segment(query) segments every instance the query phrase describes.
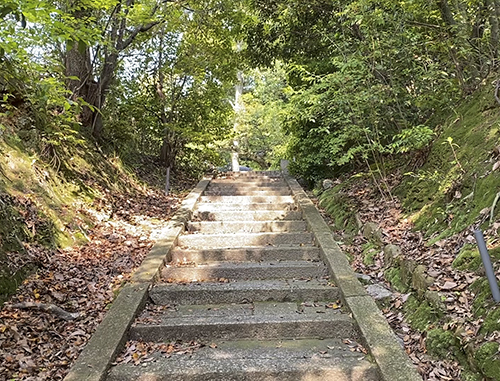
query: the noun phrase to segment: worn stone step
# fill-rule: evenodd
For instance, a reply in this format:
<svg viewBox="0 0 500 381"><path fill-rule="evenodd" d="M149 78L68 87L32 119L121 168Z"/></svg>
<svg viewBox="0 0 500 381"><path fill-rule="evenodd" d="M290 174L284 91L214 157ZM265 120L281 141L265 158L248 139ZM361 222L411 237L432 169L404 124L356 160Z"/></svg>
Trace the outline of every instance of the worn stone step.
<svg viewBox="0 0 500 381"><path fill-rule="evenodd" d="M313 234L309 232L277 233L272 232L268 233L240 233L218 234L189 234L181 235L178 239L178 246L182 248L230 248L252 246L265 246L288 245L304 245L313 243Z"/></svg>
<svg viewBox="0 0 500 381"><path fill-rule="evenodd" d="M338 288L331 285L325 280L271 280L259 281L251 280L225 283L218 282L214 283L209 282L201 283L175 284L157 284L148 292L151 299L156 305L213 304L254 302L265 301L287 302L294 301L311 301L330 300L334 301L340 298L340 294Z"/></svg>
<svg viewBox="0 0 500 381"><path fill-rule="evenodd" d="M206 190L203 194L205 196L250 196L254 197L269 196L284 196L291 195L291 191L287 188L283 188L279 187L271 190L265 190L257 188L251 190L249 189L241 189L237 190L233 189L210 189Z"/></svg>
<svg viewBox="0 0 500 381"><path fill-rule="evenodd" d="M218 180L216 179L211 181L208 185L207 189L243 189L247 188L252 189L271 189L283 188L290 189L286 181L282 180L262 180L256 181L234 180L230 181L224 180Z"/></svg>
<svg viewBox="0 0 500 381"><path fill-rule="evenodd" d="M323 263L319 262L297 261L288 261L284 262L262 262L258 263L246 262L238 263L226 262L202 264L197 266L187 265L176 266L168 265L162 270L162 278L165 280L171 280L192 282L197 281L205 281L221 279L236 280L269 279L299 279L320 278L326 275L326 268Z"/></svg>
<svg viewBox="0 0 500 381"><path fill-rule="evenodd" d="M242 204L265 203L293 203L294 201L293 196L201 196L199 202L202 203L231 203Z"/></svg>
<svg viewBox="0 0 500 381"><path fill-rule="evenodd" d="M276 186L288 188L288 184L284 180L280 179L256 179L250 180L238 179L234 180L222 179L211 180L209 187L210 186L220 186L227 187L225 186L236 187L242 187L246 186L251 187L272 187Z"/></svg>
<svg viewBox="0 0 500 381"><path fill-rule="evenodd" d="M219 342L200 348L192 353L167 356L158 351L147 357L154 359L139 367L132 364L121 364L111 368L107 381L137 381L141 380L168 381L324 381L376 381L380 380L376 366L370 363L363 354L352 350L354 344L347 344L337 339L303 339L301 340L282 340L254 341L248 340ZM145 372L149 378L144 378Z"/></svg>
<svg viewBox="0 0 500 381"><path fill-rule="evenodd" d="M248 339L258 340L271 339L325 338L358 339L358 334L354 322L348 315L336 310L323 306L302 308L296 303L288 303L258 302L257 303L235 304L177 306L175 310L165 310L161 315L145 313L132 326L130 332L130 340L157 342L181 340L185 341L194 340L200 341L220 339L225 340Z"/></svg>
<svg viewBox="0 0 500 381"><path fill-rule="evenodd" d="M262 210L277 211L282 212L289 211L298 210L298 206L293 203L278 203L274 204L266 203L242 204L228 203L200 203L196 205L196 210L200 212L223 211L250 211L254 210L257 211Z"/></svg>
<svg viewBox="0 0 500 381"><path fill-rule="evenodd" d="M290 190L289 186L284 182L270 182L263 186L259 185L252 184L247 182L217 182L213 179L207 187L206 190L211 191L225 190L226 191L231 190L240 191L245 189L250 191L267 190L275 190L286 189Z"/></svg>
<svg viewBox="0 0 500 381"><path fill-rule="evenodd" d="M225 249L215 248L211 249L191 250L176 248L172 251L172 262L187 263L187 262L202 263L228 261L239 262L281 261L320 260L319 248L312 246L305 246L301 247L293 246L281 246L279 247L253 247L230 249Z"/></svg>
<svg viewBox="0 0 500 381"><path fill-rule="evenodd" d="M257 221L280 220L302 220L302 212L298 211L274 210L265 211L261 210L230 210L212 211L196 210L193 215L193 221Z"/></svg>
<svg viewBox="0 0 500 381"><path fill-rule="evenodd" d="M307 228L307 222L298 220L300 221L246 221L242 222L234 221L220 221L213 222L209 221L203 222L191 222L187 224L187 232L192 233L214 234L235 233L251 233L274 232L304 232Z"/></svg>
<svg viewBox="0 0 500 381"><path fill-rule="evenodd" d="M218 178L274 178L282 178L282 176L281 172L277 171L244 171L234 172L230 171L219 175Z"/></svg>

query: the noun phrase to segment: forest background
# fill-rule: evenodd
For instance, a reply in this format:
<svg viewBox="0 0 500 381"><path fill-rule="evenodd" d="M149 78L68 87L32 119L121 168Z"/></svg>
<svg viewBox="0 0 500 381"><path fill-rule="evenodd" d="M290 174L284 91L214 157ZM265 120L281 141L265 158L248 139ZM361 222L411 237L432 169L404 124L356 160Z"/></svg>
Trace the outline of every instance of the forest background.
<svg viewBox="0 0 500 381"><path fill-rule="evenodd" d="M133 179L137 176L164 189L166 173L173 173L167 188L177 192L205 173L229 164L232 151L238 152L241 164L257 169L276 168L282 158L290 160L290 171L312 189L324 180L365 172L379 195L388 199L399 196L406 212L433 243L472 227L496 222L500 134L498 73L500 0L348 0L277 1L179 0L62 0L58 1L10 0L0 4L0 189L2 282L2 297L14 292L21 280L35 268L27 245L54 248L84 243L94 223L80 206L94 204L107 193L130 191L146 186ZM494 357L499 345L486 351L488 362ZM389 179L395 174L403 179L396 188Z"/></svg>

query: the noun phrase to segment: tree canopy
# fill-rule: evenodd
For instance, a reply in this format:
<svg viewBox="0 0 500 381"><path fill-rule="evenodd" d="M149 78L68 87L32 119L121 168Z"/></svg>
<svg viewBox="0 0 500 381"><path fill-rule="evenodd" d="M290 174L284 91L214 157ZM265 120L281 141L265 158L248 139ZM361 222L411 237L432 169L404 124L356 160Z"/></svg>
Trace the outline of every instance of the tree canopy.
<svg viewBox="0 0 500 381"><path fill-rule="evenodd" d="M51 1L15 0L0 5L0 85L2 113L25 100L33 114L32 130L40 150L50 157L55 157L63 142L75 144L82 138L95 140L101 147L133 158L136 154L157 155L168 167L187 162L194 168L220 164L233 139L238 138L241 158L256 167L264 168L277 163L278 157L291 159L293 171L311 181L351 168L380 162L385 157L422 149L434 138L434 115L470 94L497 70L500 4L497 0L455 1L407 0L398 2L379 0L248 1L206 0L187 1L129 0L55 0ZM239 71L244 78L244 112L236 117L231 105Z"/></svg>

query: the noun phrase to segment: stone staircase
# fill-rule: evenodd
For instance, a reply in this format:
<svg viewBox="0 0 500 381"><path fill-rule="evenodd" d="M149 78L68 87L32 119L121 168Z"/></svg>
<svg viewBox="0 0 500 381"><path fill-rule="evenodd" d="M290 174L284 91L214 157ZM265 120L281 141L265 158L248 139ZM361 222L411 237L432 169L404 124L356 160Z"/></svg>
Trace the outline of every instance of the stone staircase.
<svg viewBox="0 0 500 381"><path fill-rule="evenodd" d="M212 180L199 199L192 217L170 254L170 262L162 269L160 278L149 291L149 303L129 329L128 340L159 343L196 341L205 345L189 354L184 353L168 355L159 351L150 355L151 361L140 364L116 364L108 373L107 380L139 380L143 381L210 380L381 380L379 370L360 343L362 335L356 323L341 303L342 294L330 279L315 239L292 196L290 188L279 172L248 172Z"/></svg>

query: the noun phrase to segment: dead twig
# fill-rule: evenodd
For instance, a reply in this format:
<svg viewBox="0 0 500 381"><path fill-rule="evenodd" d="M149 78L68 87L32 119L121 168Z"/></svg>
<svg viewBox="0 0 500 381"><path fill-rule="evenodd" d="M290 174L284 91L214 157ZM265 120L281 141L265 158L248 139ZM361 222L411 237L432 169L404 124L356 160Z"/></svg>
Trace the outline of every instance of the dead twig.
<svg viewBox="0 0 500 381"><path fill-rule="evenodd" d="M61 308L53 304L49 304L34 302L22 302L24 303L19 303L7 306L8 308L15 309L36 309L41 311L46 312L52 313L65 320L68 321L74 320L80 317L80 313L74 313L68 312Z"/></svg>

